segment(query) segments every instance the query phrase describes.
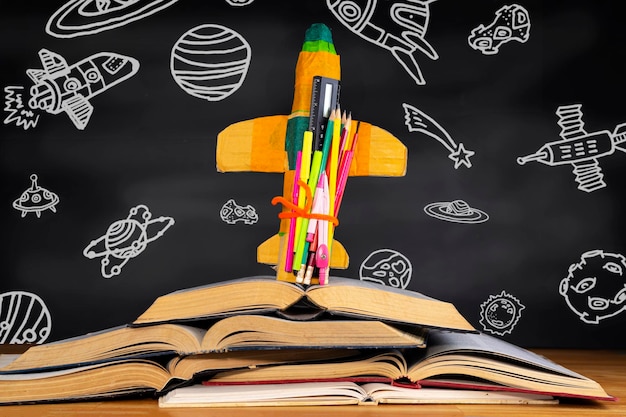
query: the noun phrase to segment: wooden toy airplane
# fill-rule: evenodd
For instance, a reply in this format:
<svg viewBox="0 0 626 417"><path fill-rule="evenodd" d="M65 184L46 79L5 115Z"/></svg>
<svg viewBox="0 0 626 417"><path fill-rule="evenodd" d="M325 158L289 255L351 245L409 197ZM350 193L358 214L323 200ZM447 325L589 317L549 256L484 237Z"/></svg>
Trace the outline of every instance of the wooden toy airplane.
<svg viewBox="0 0 626 417"><path fill-rule="evenodd" d="M260 117L230 125L218 134L216 153L217 170L221 172L240 172L247 171L284 173L283 197L290 199L293 186L296 155L302 148L302 136L309 126L314 76L319 76L340 81L340 59L335 50L330 29L322 24L314 24L306 31L305 39L296 64L294 95L291 114ZM407 149L397 138L385 130L362 121L352 120L351 132L354 133L358 124L358 139L349 173L350 176L404 176L406 171ZM261 244L257 250L257 262L276 266L277 279L295 283L295 276L284 269L284 239L289 226L289 219L281 219L279 233ZM348 256L344 247L337 241L332 239L330 268L346 269L348 265Z"/></svg>

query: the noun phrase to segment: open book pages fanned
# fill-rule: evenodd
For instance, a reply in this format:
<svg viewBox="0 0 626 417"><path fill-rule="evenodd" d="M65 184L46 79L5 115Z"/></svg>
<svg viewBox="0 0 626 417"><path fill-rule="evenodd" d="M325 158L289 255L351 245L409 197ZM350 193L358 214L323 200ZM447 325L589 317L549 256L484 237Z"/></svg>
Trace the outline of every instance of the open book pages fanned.
<svg viewBox="0 0 626 417"><path fill-rule="evenodd" d="M132 324L141 325L163 322L194 320L219 316L258 312L285 311L297 305L305 305L330 314L358 318L467 331L475 331L474 327L461 315L453 304L426 296L414 291L399 289L349 278L333 277L329 284L304 287L283 281L279 281L270 276L259 276L222 282L178 291L158 297Z"/></svg>

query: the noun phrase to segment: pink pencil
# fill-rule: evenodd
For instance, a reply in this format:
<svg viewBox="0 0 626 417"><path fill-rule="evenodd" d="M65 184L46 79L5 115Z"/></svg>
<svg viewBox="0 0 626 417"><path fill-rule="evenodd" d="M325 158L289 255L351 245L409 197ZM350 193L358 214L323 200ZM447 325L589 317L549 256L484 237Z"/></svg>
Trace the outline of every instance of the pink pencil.
<svg viewBox="0 0 626 417"><path fill-rule="evenodd" d="M346 185L349 174L351 162L353 157L353 151L348 149L345 153L342 163L341 170L339 174L335 200L334 216L337 217L342 200Z"/></svg>
<svg viewBox="0 0 626 417"><path fill-rule="evenodd" d="M285 272L291 272L293 265L295 233L297 217L291 217L290 223L287 248L285 264ZM302 151L298 151L297 155L292 194L292 203L297 205L298 203L300 187L298 183L300 176L302 161Z"/></svg>
<svg viewBox="0 0 626 417"><path fill-rule="evenodd" d="M341 161L339 174L337 184L335 203L334 217L337 217L345 189L347 181L349 174L351 164L356 147L358 139L358 131L360 126L360 122L359 120L350 148L345 151Z"/></svg>

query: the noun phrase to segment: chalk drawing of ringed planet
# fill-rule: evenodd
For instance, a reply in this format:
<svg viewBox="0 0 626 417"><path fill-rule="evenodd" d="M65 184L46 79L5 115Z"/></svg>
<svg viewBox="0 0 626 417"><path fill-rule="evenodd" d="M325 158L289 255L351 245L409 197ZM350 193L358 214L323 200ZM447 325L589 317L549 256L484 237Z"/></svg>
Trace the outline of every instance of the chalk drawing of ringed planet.
<svg viewBox="0 0 626 417"><path fill-rule="evenodd" d="M489 217L486 213L478 209L470 207L464 200L455 200L451 202L437 202L427 205L423 210L430 216L447 221L461 223L479 223L487 221Z"/></svg>
<svg viewBox="0 0 626 417"><path fill-rule="evenodd" d="M87 258L92 259L99 257L104 257L101 261L101 270L103 277L108 278L120 274L123 266L132 258L136 257L144 251L148 244L162 236L166 230L174 224L174 219L170 217L151 218L151 213L145 205L138 205L130 210L127 218L116 221L110 225L106 233L101 237L93 241L84 249L83 253Z"/></svg>
<svg viewBox="0 0 626 417"><path fill-rule="evenodd" d="M170 6L178 0L70 0L58 9L49 19L46 26L46 33L59 38L69 38L97 33L103 31L113 29L143 18Z"/></svg>
<svg viewBox="0 0 626 417"><path fill-rule="evenodd" d="M186 92L195 97L209 101L219 101L233 94L244 82L249 66L251 58L251 49L249 43L238 33L224 26L213 24L205 24L193 28L186 32L176 41L171 52L170 65L171 73L176 83Z"/></svg>

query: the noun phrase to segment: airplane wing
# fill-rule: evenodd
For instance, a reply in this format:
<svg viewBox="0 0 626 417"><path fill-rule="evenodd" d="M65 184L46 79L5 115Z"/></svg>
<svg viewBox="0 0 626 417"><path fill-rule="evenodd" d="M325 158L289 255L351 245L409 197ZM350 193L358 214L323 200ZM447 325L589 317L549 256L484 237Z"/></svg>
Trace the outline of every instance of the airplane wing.
<svg viewBox="0 0 626 417"><path fill-rule="evenodd" d="M284 259L281 259L281 249L283 249L284 244L281 240L282 236L279 234L275 234L257 247L257 262L260 263L270 265L277 265L277 267L284 267ZM346 269L349 264L349 258L346 249L340 242L333 238L331 253L330 267L334 269ZM283 274L284 271L280 271L282 276L289 276L289 274Z"/></svg>
<svg viewBox="0 0 626 417"><path fill-rule="evenodd" d="M93 112L93 107L87 99L79 93L65 101L62 105L62 109L69 117L76 127L81 130L84 130Z"/></svg>
<svg viewBox="0 0 626 417"><path fill-rule="evenodd" d="M47 74L51 76L68 68L68 65L64 58L60 55L44 48L39 51L39 56L42 63L43 67Z"/></svg>
<svg viewBox="0 0 626 417"><path fill-rule="evenodd" d="M573 105L561 106L557 109L556 113L559 119L557 123L561 128L560 136L564 139L570 139L586 135L587 133L584 129L583 114L581 110L582 105L578 104Z"/></svg>
<svg viewBox="0 0 626 417"><path fill-rule="evenodd" d="M289 170L285 148L285 137L288 115L261 117L233 124L228 127L218 134L216 154L216 160L217 170L221 172L242 172L246 171L283 173ZM349 176L386 176L391 177L404 176L406 172L408 152L406 146L398 139L386 130L362 121L359 126L358 139ZM351 132L355 132L359 121L352 120Z"/></svg>
<svg viewBox="0 0 626 417"><path fill-rule="evenodd" d="M38 83L44 78L48 75L47 74L45 70L41 69L27 69L26 73L33 82Z"/></svg>
<svg viewBox="0 0 626 417"><path fill-rule="evenodd" d="M223 172L246 172L244 171L281 173L288 170L287 159L285 148L285 138L288 116L282 115L261 117L232 124L218 134L216 152L216 166L218 171Z"/></svg>
<svg viewBox="0 0 626 417"><path fill-rule="evenodd" d="M44 78L49 77L68 68L67 63L63 57L46 49L40 49L39 54L40 60L43 66L43 69L28 69L26 72L29 77L33 82L38 83Z"/></svg>

